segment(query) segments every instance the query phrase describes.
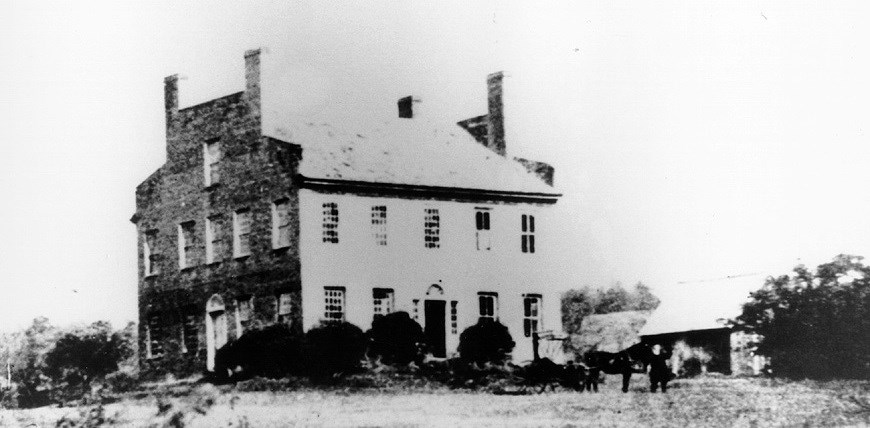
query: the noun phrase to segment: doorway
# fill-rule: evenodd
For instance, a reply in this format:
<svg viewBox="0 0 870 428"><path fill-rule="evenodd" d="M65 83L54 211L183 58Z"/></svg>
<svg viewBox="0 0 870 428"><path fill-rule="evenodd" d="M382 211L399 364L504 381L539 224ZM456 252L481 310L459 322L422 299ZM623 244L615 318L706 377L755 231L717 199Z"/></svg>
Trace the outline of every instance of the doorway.
<svg viewBox="0 0 870 428"><path fill-rule="evenodd" d="M445 337L446 333L445 324L445 314L446 302L443 300L425 300L424 304L425 320L425 326L424 331L430 351L434 357L442 358L446 357L446 346Z"/></svg>
<svg viewBox="0 0 870 428"><path fill-rule="evenodd" d="M213 371L215 367L215 358L217 350L224 346L227 341L227 323L225 307L222 298L218 295L213 295L206 304L206 328L207 362L207 370Z"/></svg>

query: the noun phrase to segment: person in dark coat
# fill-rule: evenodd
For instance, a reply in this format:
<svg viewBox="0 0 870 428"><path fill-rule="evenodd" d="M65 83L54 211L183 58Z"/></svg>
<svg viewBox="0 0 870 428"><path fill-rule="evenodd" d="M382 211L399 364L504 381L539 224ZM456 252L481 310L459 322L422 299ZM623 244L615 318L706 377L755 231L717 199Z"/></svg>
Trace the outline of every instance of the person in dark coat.
<svg viewBox="0 0 870 428"><path fill-rule="evenodd" d="M666 364L669 358L658 343L652 346L652 354L649 361L650 369L649 373L650 381L650 388L652 393L656 392L660 384L662 393L667 392L667 383L672 377L672 373Z"/></svg>
<svg viewBox="0 0 870 428"><path fill-rule="evenodd" d="M581 384L581 368L574 364L575 361L569 360L563 370L561 382L564 387L572 389L576 391L582 392L583 388Z"/></svg>

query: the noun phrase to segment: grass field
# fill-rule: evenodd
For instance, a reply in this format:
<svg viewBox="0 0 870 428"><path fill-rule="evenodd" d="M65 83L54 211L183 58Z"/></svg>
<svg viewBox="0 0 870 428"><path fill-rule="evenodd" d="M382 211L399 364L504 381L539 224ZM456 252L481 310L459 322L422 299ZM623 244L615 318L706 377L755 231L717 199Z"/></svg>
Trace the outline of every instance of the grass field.
<svg viewBox="0 0 870 428"><path fill-rule="evenodd" d="M302 426L694 426L700 427L717 426L870 426L870 382L854 381L817 382L792 382L763 379L706 378L675 381L667 394L651 394L646 391L645 376L633 381L631 391L625 395L619 391L617 377L611 377L598 394L564 392L514 396L433 388L409 390L394 388L356 390L352 392L338 389L322 390L307 388L296 391L268 392L240 392L232 388L219 389L208 385L195 387L176 397L163 399L165 413L158 415L157 397L151 396L127 399L105 406L105 414L114 426L266 427ZM0 426L52 426L65 415L76 418L80 408L41 408L29 410L0 410ZM179 425L167 425L174 416Z"/></svg>

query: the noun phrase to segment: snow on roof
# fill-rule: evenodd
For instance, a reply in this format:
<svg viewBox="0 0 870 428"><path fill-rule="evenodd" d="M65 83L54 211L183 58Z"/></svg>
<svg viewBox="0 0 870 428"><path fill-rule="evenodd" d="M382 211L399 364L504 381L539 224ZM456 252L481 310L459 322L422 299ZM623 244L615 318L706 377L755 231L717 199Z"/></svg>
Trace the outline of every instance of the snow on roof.
<svg viewBox="0 0 870 428"><path fill-rule="evenodd" d="M713 280L678 284L654 290L655 294L661 299L661 304L652 314L640 332L641 336L709 329L724 328L727 320L738 316L742 310L742 304L748 301L750 292L760 289L764 284L765 276L757 274Z"/></svg>
<svg viewBox="0 0 870 428"><path fill-rule="evenodd" d="M546 184L516 161L500 156L479 144L464 130L456 125L438 127L430 121L414 119L395 119L359 132L333 126L328 123L296 120L283 123L268 134L281 140L301 145L303 149L303 158L300 172L304 177L368 182L530 193L559 194L557 190Z"/></svg>

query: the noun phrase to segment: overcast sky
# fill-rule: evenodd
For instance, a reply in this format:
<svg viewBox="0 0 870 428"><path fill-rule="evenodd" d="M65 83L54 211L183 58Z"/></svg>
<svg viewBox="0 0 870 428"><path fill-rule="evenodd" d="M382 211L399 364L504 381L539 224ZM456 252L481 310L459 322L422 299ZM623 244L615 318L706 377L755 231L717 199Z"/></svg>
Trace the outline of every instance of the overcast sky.
<svg viewBox="0 0 870 428"><path fill-rule="evenodd" d="M800 261L815 265L843 252L870 255L870 206L865 188L870 181L868 131L870 7L863 1L695 1L478 2L396 2L392 5L325 2L50 2L0 0L0 203L0 286L4 292L0 329L20 327L39 314L59 324L108 318L117 324L136 317L136 230L129 220L134 211L134 187L165 161L162 78L182 73L181 104L189 105L244 89L242 52L266 46L280 78L307 89L281 95L302 109L371 115L394 109L397 97L422 93L425 108L456 120L485 113L485 75L503 69L512 81L508 152L554 164L557 184L566 195L559 205L566 232L560 246L567 282L578 286L643 281L657 288L683 281L750 273L783 273Z"/></svg>

